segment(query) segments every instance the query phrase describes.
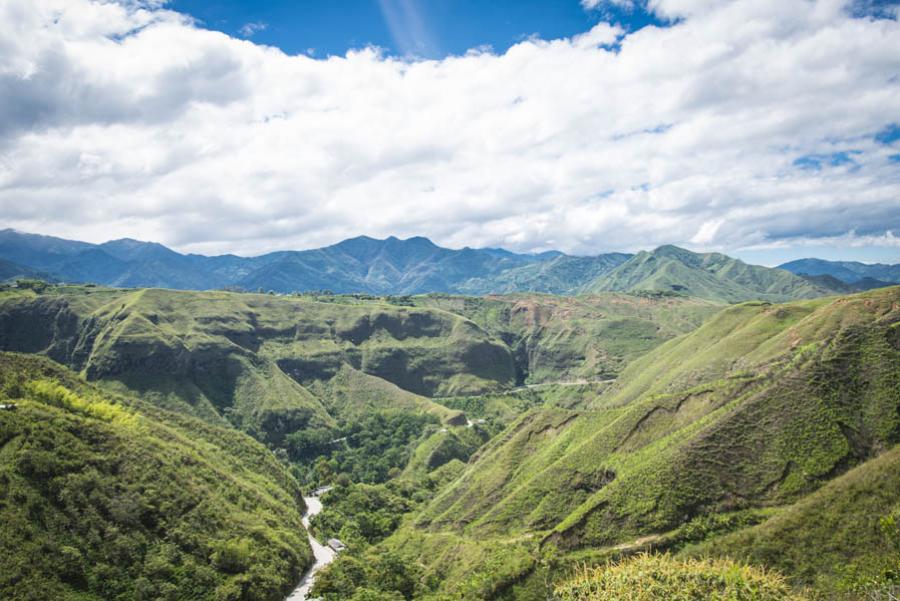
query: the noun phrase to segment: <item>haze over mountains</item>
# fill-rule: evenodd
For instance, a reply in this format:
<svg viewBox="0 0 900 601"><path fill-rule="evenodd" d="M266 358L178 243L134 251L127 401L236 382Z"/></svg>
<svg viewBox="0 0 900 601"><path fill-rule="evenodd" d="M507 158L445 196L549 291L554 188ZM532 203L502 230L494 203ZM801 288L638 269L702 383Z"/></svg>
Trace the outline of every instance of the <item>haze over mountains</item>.
<svg viewBox="0 0 900 601"><path fill-rule="evenodd" d="M566 294L609 291L673 293L729 302L753 299L783 301L872 288L900 282L900 266L825 261L814 259L790 262L778 269L750 265L719 253L696 253L670 245L634 254L612 253L583 257L552 251L536 254L519 254L501 249L443 249L424 237L375 239L361 236L319 249L274 252L255 257L183 255L157 243L123 239L94 244L8 230L0 230L0 278L35 277L68 282L87 282L120 287L152 287L205 290L230 287L286 293L319 290L336 292L403 295L436 292L472 294L507 293L524 291Z"/></svg>

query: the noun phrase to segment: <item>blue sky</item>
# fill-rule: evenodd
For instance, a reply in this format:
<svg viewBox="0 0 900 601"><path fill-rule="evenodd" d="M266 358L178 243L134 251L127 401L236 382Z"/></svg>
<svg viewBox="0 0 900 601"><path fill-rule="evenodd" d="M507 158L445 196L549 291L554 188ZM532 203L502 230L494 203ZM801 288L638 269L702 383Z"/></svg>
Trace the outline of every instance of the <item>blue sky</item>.
<svg viewBox="0 0 900 601"><path fill-rule="evenodd" d="M414 55L427 58L439 58L487 45L499 53L532 34L544 39L566 38L588 30L602 19L617 22L627 29L637 29L649 23L661 23L658 19L639 8L624 9L613 5L599 10L586 9L576 0L272 0L263 2L251 0L173 0L167 7L191 15L205 27L280 48L289 54L308 53L311 49L315 56L342 55L349 49L375 45L394 55Z"/></svg>
<svg viewBox="0 0 900 601"><path fill-rule="evenodd" d="M253 254L324 246L351 237L426 236L445 247L501 247L522 253L555 249L576 255L649 249L665 244L722 252L768 264L805 256L900 262L900 27L898 3L868 0L652 0L653 17L642 0L269 0L0 0L0 226L94 242L123 237L157 241L184 252Z"/></svg>

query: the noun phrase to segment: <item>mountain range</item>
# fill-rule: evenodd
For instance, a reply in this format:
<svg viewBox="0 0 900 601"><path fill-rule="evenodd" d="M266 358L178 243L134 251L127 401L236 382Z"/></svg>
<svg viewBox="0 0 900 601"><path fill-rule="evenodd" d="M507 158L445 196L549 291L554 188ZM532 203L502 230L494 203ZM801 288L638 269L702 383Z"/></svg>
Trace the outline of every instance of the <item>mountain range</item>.
<svg viewBox="0 0 900 601"><path fill-rule="evenodd" d="M360 236L323 248L299 251L280 251L252 257L181 254L157 243L126 239L94 244L4 229L0 233L0 280L28 277L76 283L92 283L120 287L150 287L203 290L229 288L287 293L329 290L333 292L402 295L440 292L476 295L519 292L538 292L567 295L608 291L674 293L727 302L755 299L785 301L874 288L900 282L900 265L871 265L810 259L788 263L776 269L751 265L719 253L696 253L673 246L663 246L649 252L572 256L556 251L525 255L501 249L450 249L439 247L425 237L376 239Z"/></svg>
<svg viewBox="0 0 900 601"><path fill-rule="evenodd" d="M816 278L833 278L847 284L853 285L860 290L871 289L893 284L900 283L900 264L870 264L848 261L830 261L811 258L792 261L781 265L779 267L798 275Z"/></svg>

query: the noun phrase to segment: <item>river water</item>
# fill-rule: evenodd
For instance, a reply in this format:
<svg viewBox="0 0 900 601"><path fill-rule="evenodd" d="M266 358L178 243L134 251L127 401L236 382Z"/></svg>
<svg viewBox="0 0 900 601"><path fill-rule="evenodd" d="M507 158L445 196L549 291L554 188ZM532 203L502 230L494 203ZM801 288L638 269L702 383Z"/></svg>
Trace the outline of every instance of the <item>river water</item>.
<svg viewBox="0 0 900 601"><path fill-rule="evenodd" d="M308 534L309 542L314 553L315 561L311 568L306 572L295 590L287 597L286 601L304 601L309 599L308 594L314 582L315 575L319 570L333 561L336 554L332 549L319 543L312 535ZM304 525L308 530L311 517L322 511L321 499L317 496L303 497L308 509L302 519Z"/></svg>

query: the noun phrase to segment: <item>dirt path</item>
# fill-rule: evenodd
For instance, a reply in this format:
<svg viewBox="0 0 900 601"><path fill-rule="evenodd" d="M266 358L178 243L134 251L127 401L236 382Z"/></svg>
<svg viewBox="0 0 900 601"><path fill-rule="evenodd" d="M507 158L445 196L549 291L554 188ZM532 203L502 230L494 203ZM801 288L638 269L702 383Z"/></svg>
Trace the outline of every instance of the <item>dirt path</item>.
<svg viewBox="0 0 900 601"><path fill-rule="evenodd" d="M577 386L593 384L607 384L615 382L615 378L611 379L595 380L582 379L571 381L555 381L530 384L512 389L512 392L550 386Z"/></svg>

